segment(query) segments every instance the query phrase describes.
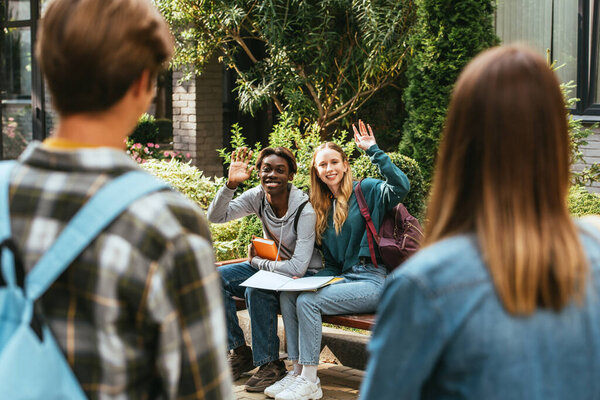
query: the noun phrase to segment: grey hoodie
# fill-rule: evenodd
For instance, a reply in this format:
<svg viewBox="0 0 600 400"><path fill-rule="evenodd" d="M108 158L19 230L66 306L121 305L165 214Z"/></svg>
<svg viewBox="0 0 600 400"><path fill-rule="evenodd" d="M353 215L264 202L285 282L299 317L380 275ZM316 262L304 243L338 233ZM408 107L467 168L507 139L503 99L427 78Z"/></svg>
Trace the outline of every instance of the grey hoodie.
<svg viewBox="0 0 600 400"><path fill-rule="evenodd" d="M246 191L232 201L235 190L230 189L225 185L219 190L208 208L207 215L210 222L217 223L222 223L256 213L261 217L264 237L274 240L278 245L281 241L280 256L285 261L273 261L254 256L251 263L256 268L280 273L290 276L302 276L308 271L315 273L323 267L320 253L314 248L316 215L310 203L306 204L301 213L296 232L293 226L296 213L299 206L308 200L308 196L294 185L289 184L288 210L284 217L278 218L267 201L263 187L260 185Z"/></svg>

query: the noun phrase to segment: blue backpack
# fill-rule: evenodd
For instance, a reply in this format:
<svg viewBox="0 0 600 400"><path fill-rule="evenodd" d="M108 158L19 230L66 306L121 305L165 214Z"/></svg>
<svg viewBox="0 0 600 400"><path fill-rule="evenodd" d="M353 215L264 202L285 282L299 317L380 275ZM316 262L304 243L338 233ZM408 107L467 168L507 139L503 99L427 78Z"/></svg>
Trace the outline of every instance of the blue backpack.
<svg viewBox="0 0 600 400"><path fill-rule="evenodd" d="M85 394L41 315L36 315L35 302L97 236L105 228L135 200L146 194L169 187L162 182L143 172L134 171L124 174L105 185L81 208L64 229L53 245L42 257L29 273L25 275L22 261L11 235L9 204L9 176L17 162L13 161L0 162L0 253L1 257L0 282L0 399L18 400L23 399L86 399Z"/></svg>

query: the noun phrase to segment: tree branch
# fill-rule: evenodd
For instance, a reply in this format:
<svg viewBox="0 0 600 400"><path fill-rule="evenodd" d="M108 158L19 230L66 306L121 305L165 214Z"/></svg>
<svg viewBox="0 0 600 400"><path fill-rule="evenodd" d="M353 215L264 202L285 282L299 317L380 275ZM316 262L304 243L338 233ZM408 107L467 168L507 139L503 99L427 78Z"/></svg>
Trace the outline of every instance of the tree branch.
<svg viewBox="0 0 600 400"><path fill-rule="evenodd" d="M296 69L300 77L304 79L305 80L305 84L317 106L318 111L319 115L319 118L323 118L324 112L323 106L316 90L314 87L308 80L302 66L297 66Z"/></svg>
<svg viewBox="0 0 600 400"><path fill-rule="evenodd" d="M377 91L389 85L389 82L363 93L366 97L361 100L360 104L353 106L348 108L347 111L342 113L335 118L330 120L325 124L324 123L324 128L330 126L339 120L345 117L354 112L364 105ZM339 107L336 111L341 109Z"/></svg>
<svg viewBox="0 0 600 400"><path fill-rule="evenodd" d="M269 96L273 101L276 107L281 114L284 110L284 108L280 100L273 94L269 94ZM237 65L231 63L230 67L232 67L236 72L239 76L247 82L249 82L245 77L244 73L239 69ZM250 84L249 86L253 89L257 90L258 88L254 85Z"/></svg>
<svg viewBox="0 0 600 400"><path fill-rule="evenodd" d="M338 68L338 76L334 90L331 96L331 100L327 106L325 110L325 115L327 116L329 115L329 111L333 105L338 92L341 87L344 80L348 81L345 76L345 71L347 68L351 57L349 54L346 58L343 68L340 68L338 65L337 60L334 60L336 65ZM351 45L349 50L351 50L353 46ZM350 84L351 88L353 86Z"/></svg>
<svg viewBox="0 0 600 400"><path fill-rule="evenodd" d="M255 65L258 61L239 34L231 34L232 38L236 41L248 56L251 60Z"/></svg>

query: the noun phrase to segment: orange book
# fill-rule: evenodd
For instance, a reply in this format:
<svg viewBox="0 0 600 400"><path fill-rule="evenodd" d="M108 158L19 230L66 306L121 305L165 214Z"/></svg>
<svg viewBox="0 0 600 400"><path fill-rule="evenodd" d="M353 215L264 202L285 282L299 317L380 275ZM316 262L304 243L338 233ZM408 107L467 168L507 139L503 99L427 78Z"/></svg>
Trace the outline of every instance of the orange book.
<svg viewBox="0 0 600 400"><path fill-rule="evenodd" d="M273 240L257 237L253 237L252 242L257 256L266 259L276 261L281 261L281 259L277 253L277 246Z"/></svg>

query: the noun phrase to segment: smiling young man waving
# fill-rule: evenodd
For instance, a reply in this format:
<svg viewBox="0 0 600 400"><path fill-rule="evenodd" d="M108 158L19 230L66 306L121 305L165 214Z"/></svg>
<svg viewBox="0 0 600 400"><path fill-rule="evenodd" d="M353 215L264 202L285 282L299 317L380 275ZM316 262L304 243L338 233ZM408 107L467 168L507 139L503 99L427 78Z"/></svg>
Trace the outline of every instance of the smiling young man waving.
<svg viewBox="0 0 600 400"><path fill-rule="evenodd" d="M248 262L218 267L222 279L228 330L228 347L233 352L229 355L234 381L243 373L260 366L259 370L246 382L246 391L260 392L284 376L286 369L279 357L279 340L277 336L277 315L279 307L279 297L277 292L243 287L239 285L260 269L301 277L308 271L313 273L322 267L320 254L314 248L316 215L308 200L308 196L290 183L297 170L296 159L289 149L281 147L262 149L257 159L256 166L261 184L232 199L238 185L250 178L254 166L248 165L252 152L244 147L233 152L227 183L218 192L208 210L208 217L211 222L222 223L256 213L261 220L265 237L275 241L282 261L272 261L251 255ZM235 303L231 296L245 297L251 321L252 337L252 350L247 346L237 318ZM296 229L294 223L297 212L301 212Z"/></svg>

